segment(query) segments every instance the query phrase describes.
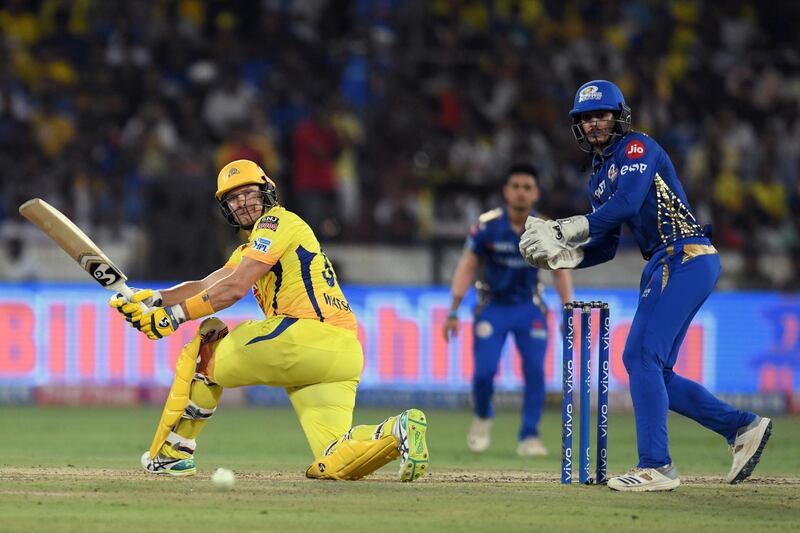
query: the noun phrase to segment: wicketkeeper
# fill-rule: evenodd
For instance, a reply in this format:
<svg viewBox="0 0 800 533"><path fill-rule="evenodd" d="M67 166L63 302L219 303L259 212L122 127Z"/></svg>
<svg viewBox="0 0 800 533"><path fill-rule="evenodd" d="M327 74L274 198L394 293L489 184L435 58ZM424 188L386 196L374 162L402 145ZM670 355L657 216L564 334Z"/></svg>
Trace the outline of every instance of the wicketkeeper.
<svg viewBox="0 0 800 533"><path fill-rule="evenodd" d="M201 280L185 282L160 292L147 289L136 292L131 302L118 294L109 301L135 327L154 340L169 336L184 322L205 317L193 339L183 347L176 366L175 377L150 449L140 457L145 470L154 474L191 475L197 472L193 456L198 435L214 412L225 388L263 384L285 388L306 436L314 459L306 471L307 478L358 480L394 460L400 458L399 480L411 482L426 472L430 460L426 443L427 419L422 411L412 408L375 425L351 427L357 387L363 364L363 351L357 336L357 321L339 285L335 271L309 226L298 216L278 204L275 184L255 162L239 159L226 165L218 174L216 198L228 223L249 233L249 240L236 249L224 266ZM211 315L233 304L252 291L266 318L244 322L229 332L224 322Z"/></svg>
<svg viewBox="0 0 800 533"><path fill-rule="evenodd" d="M668 409L686 416L723 436L731 446L734 461L726 479L729 483L738 483L750 476L771 433L772 421L723 403L702 386L675 373L673 369L681 345L691 321L716 284L721 269L719 255L710 240L710 226L702 227L695 217L669 156L651 137L631 129L631 109L626 104L621 90L610 81L592 80L578 89L571 112L573 135L581 148L592 155L592 173L588 186L593 213L552 221L529 217L520 245L521 254L533 265L542 268L585 268L611 260L615 255L622 225L626 223L647 262L641 277L639 303L623 353L635 415L639 462L629 473L610 479L607 486L618 491L657 491L674 489L680 482L668 448L667 427Z"/></svg>

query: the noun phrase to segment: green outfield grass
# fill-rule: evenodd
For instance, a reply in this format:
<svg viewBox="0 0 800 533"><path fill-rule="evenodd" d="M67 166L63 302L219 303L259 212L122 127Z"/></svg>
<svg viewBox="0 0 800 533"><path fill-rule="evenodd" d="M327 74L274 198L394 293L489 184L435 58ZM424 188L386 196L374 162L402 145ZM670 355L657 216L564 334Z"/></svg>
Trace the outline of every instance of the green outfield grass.
<svg viewBox="0 0 800 533"><path fill-rule="evenodd" d="M361 482L325 482L306 480L301 474L311 458L299 426L291 410L278 408L220 409L202 436L196 456L199 473L195 478L178 479L149 476L139 470L138 459L149 443L159 413L158 409L66 409L24 407L0 409L0 530L5 531L337 531L500 531L614 529L756 531L772 528L783 531L800 528L800 423L797 418L776 418L774 434L751 481L737 486L723 485L722 478L730 466L730 455L723 439L676 415L670 419L671 450L685 483L675 492L651 494L619 494L602 487L562 487L558 482L561 413L547 412L542 424L543 437L552 454L544 459L522 459L515 456L517 412L499 412L490 451L477 457L466 450L464 436L472 415L462 411L428 410L431 462L430 473L413 485L394 482L394 465ZM635 464L635 446L632 416L612 413L609 439L610 473L622 472ZM238 482L232 491L217 491L208 479L217 466L235 470ZM357 409L356 423L375 423L394 412L389 409Z"/></svg>

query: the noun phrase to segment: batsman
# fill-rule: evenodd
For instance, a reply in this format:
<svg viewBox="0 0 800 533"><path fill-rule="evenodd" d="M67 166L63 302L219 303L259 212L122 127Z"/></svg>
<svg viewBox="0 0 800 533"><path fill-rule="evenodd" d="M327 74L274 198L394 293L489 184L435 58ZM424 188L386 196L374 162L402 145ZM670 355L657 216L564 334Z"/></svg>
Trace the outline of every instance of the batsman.
<svg viewBox="0 0 800 533"><path fill-rule="evenodd" d="M218 174L216 198L228 223L248 233L248 241L235 249L226 264L201 280L185 282L165 290L138 290L130 300L117 293L109 302L135 327L154 341L170 335L185 321L204 318L194 338L183 347L176 365L175 377L149 450L141 456L141 465L149 473L182 476L196 474L194 455L197 437L215 412L224 388L257 385L284 387L305 434L314 459L306 471L307 478L357 480L399 458L399 481L414 481L428 470L429 456L426 441L427 418L421 410L411 408L376 425L351 426L358 382L363 365L363 350L357 336L357 321L339 285L333 266L310 228L299 216L279 205L275 183L251 160L235 160L226 165ZM221 319L211 316L241 299L252 290L265 318L243 322L230 331Z"/></svg>

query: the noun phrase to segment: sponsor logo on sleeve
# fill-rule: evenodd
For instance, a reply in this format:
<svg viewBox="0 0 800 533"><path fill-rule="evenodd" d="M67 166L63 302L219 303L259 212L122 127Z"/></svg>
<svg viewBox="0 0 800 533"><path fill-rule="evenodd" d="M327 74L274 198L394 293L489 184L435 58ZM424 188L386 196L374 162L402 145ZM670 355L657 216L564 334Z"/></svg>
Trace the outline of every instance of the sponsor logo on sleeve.
<svg viewBox="0 0 800 533"><path fill-rule="evenodd" d="M631 140L627 145L625 149L625 156L630 159L636 159L640 158L645 155L645 147L643 143L639 140Z"/></svg>
<svg viewBox="0 0 800 533"><path fill-rule="evenodd" d="M600 200L605 190L605 181L601 181L598 186L595 190L593 196L598 200Z"/></svg>
<svg viewBox="0 0 800 533"><path fill-rule="evenodd" d="M594 100L601 100L603 95L602 91L599 91L597 86L591 85L581 90L579 94L579 104L585 101Z"/></svg>
<svg viewBox="0 0 800 533"><path fill-rule="evenodd" d="M618 176L619 175L619 171L616 166L612 161L608 169L608 179L613 182Z"/></svg>
<svg viewBox="0 0 800 533"><path fill-rule="evenodd" d="M260 252L265 253L270 249L272 242L271 240L263 237L258 237L253 241L252 246L253 249Z"/></svg>
<svg viewBox="0 0 800 533"><path fill-rule="evenodd" d="M277 230L279 223L278 217L272 216L264 216L258 224L256 229L268 229L273 231Z"/></svg>

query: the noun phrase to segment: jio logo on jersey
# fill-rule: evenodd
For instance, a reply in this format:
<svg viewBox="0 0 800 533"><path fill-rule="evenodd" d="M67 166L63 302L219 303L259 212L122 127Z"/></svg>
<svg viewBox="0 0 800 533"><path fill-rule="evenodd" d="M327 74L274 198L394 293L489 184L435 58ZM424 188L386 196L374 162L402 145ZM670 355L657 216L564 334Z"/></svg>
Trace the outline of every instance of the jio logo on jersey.
<svg viewBox="0 0 800 533"><path fill-rule="evenodd" d="M625 156L630 159L637 159L645 155L645 149L644 145L641 141L637 140L633 140L626 145L625 152Z"/></svg>

